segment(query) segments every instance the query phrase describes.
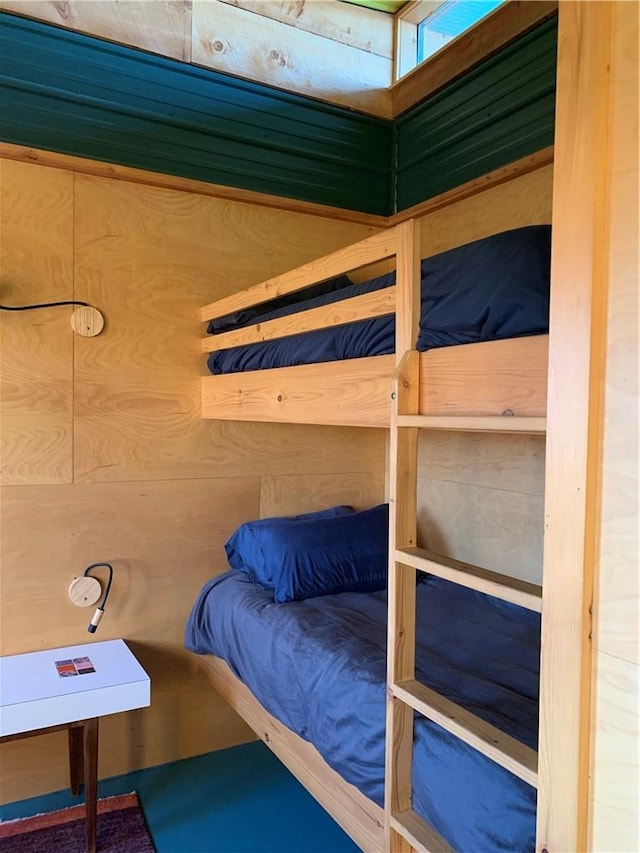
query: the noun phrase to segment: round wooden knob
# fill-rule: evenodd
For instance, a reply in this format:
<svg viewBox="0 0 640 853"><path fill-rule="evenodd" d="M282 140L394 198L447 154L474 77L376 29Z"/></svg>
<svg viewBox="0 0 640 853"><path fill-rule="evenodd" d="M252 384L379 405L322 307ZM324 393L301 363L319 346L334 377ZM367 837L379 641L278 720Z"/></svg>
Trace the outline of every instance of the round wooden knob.
<svg viewBox="0 0 640 853"><path fill-rule="evenodd" d="M102 330L104 326L104 318L101 312L95 308L88 306L81 306L75 310L71 316L71 324L74 331L83 336L90 337L97 336Z"/></svg>
<svg viewBox="0 0 640 853"><path fill-rule="evenodd" d="M69 587L68 594L71 602L77 606L84 607L90 606L96 603L102 594L102 590L100 582L95 578L88 576L75 577Z"/></svg>

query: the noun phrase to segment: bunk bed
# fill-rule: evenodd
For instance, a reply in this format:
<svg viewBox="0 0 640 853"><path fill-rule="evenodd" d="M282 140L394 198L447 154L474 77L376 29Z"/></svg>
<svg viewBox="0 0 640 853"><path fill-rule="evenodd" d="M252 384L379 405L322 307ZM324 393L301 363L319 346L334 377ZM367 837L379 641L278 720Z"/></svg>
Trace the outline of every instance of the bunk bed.
<svg viewBox="0 0 640 853"><path fill-rule="evenodd" d="M444 732L451 754L466 756L456 772L474 765L495 780L498 797L505 795L511 813L525 817L511 838L512 824L501 834L487 824L482 829L486 849L527 849L534 844L537 767L537 673L541 587L418 549L416 494L418 429L543 434L546 411L547 336L535 328L515 336L417 351L422 316L420 232L416 221L410 221L203 308L202 321L223 320L217 334L206 336L202 348L205 353L268 342L280 336L301 335L393 315L396 344L390 353L213 375L202 377L202 416L219 419L382 427L390 430L389 521L386 527L384 592L347 587L313 592L313 608L291 596L278 599L269 583L260 585L241 562L205 586L195 604L186 635L187 647L200 654L209 681L365 851L464 849L465 839L453 829L465 801L446 818L446 798L455 797L457 775L448 775L445 799L433 814L433 785L420 774L424 754L434 754L433 731ZM286 614L315 611L320 599L328 597L330 609L345 598L346 612L364 614L370 627L372 610L384 614L373 634L384 643L360 674L367 686L379 692L375 713L386 741L384 765L372 783L354 777L327 749L314 746L306 726L314 723L286 714L275 695L260 689L248 663L253 649L268 650L271 663L279 657L267 634L261 635L260 619L267 613L276 618L271 637L298 632L298 639L315 635L306 622L294 628L277 623ZM424 655L444 654L444 647L415 620L439 595L442 606L504 614L522 641L522 625L527 625L526 689L522 687L523 716L493 715L486 707L476 714L474 701L459 688L465 679L495 686L501 678L465 661L448 660L456 685L431 679ZM388 259L395 261L395 279L382 288L310 307L302 301L289 313L242 315L246 310L335 279L356 268ZM519 645L515 637L497 629L508 645ZM376 645L367 632L355 644ZM499 683L513 697L520 687ZM229 318L242 321L231 330L224 327ZM352 665L350 683L362 686ZM504 705L496 693L488 703ZM318 651L310 648L307 657L315 660ZM376 734L367 733L367 743L376 742ZM349 617L339 616L343 632ZM251 629L241 620L248 612ZM222 639L231 638L231 650Z"/></svg>

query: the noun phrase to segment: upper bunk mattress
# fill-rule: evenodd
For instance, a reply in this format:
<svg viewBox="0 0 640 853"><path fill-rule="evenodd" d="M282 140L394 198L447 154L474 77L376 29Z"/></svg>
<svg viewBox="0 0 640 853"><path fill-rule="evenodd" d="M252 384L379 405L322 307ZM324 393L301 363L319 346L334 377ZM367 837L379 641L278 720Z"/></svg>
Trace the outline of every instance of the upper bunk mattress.
<svg viewBox="0 0 640 853"><path fill-rule="evenodd" d="M316 747L330 766L382 807L384 790L386 643L387 593L342 593L283 604L274 604L273 593L254 584L243 571L231 571L208 582L199 594L185 629L185 644L191 652L219 655L272 715ZM540 617L535 613L430 576L417 585L417 622L416 669L417 679L534 749L537 743ZM413 807L460 852L534 851L535 845L536 790L419 714L414 724Z"/></svg>
<svg viewBox="0 0 640 853"><path fill-rule="evenodd" d="M551 225L538 225L503 232L424 259L421 264L421 320L417 349L423 351L430 348L546 333L548 329L551 237ZM390 315L260 343L229 348L211 353L206 364L213 375L389 354L395 352L395 317ZM212 334L244 327L395 285L395 271L366 282L352 284L343 276L288 297L212 321L207 329Z"/></svg>

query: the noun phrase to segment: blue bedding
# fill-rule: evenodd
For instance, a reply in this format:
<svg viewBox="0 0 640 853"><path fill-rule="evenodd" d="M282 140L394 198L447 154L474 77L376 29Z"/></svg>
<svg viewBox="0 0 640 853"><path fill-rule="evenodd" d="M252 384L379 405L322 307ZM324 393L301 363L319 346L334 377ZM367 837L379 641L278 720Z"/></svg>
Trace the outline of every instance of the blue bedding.
<svg viewBox="0 0 640 853"><path fill-rule="evenodd" d="M386 592L344 593L285 604L274 604L273 593L257 586L241 571L231 571L208 582L200 592L186 626L185 645L192 652L221 656L270 713L317 748L330 766L381 806L384 793L385 673L386 663ZM430 576L417 586L417 679L530 746L536 749L538 710L539 615ZM510 853L535 850L536 790L419 715L414 724L413 807L439 831L456 850L466 853Z"/></svg>
<svg viewBox="0 0 640 853"><path fill-rule="evenodd" d="M476 241L423 260L421 266L422 293L420 331L416 348L422 351L437 347L546 333L548 329L551 229L547 224L516 229ZM207 364L211 373L220 374L387 354L395 352L395 317L391 315L297 335L273 341L219 350L210 354ZM311 288L314 297L279 307L261 306L257 315L222 318L211 323L208 330L215 332L276 318L388 287L396 283L394 271L358 285L337 286L336 280Z"/></svg>

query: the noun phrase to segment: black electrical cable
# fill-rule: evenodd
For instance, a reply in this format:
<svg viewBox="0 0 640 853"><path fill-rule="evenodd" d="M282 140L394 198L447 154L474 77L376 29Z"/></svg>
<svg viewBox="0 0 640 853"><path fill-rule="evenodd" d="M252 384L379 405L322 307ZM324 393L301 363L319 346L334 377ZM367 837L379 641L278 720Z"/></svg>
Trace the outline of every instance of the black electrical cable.
<svg viewBox="0 0 640 853"><path fill-rule="evenodd" d="M60 301L45 303L33 304L21 306L12 306L0 305L0 310L13 311L20 311L44 308L71 305L77 305L89 307L89 303L83 301L73 300L66 300L64 301Z"/></svg>
<svg viewBox="0 0 640 853"><path fill-rule="evenodd" d="M91 633L95 632L102 617L113 579L113 569L112 565L106 562L98 562L90 565L83 571L83 576L88 576L91 571L96 568L107 568L109 572L109 576L106 588L87 630Z"/></svg>

